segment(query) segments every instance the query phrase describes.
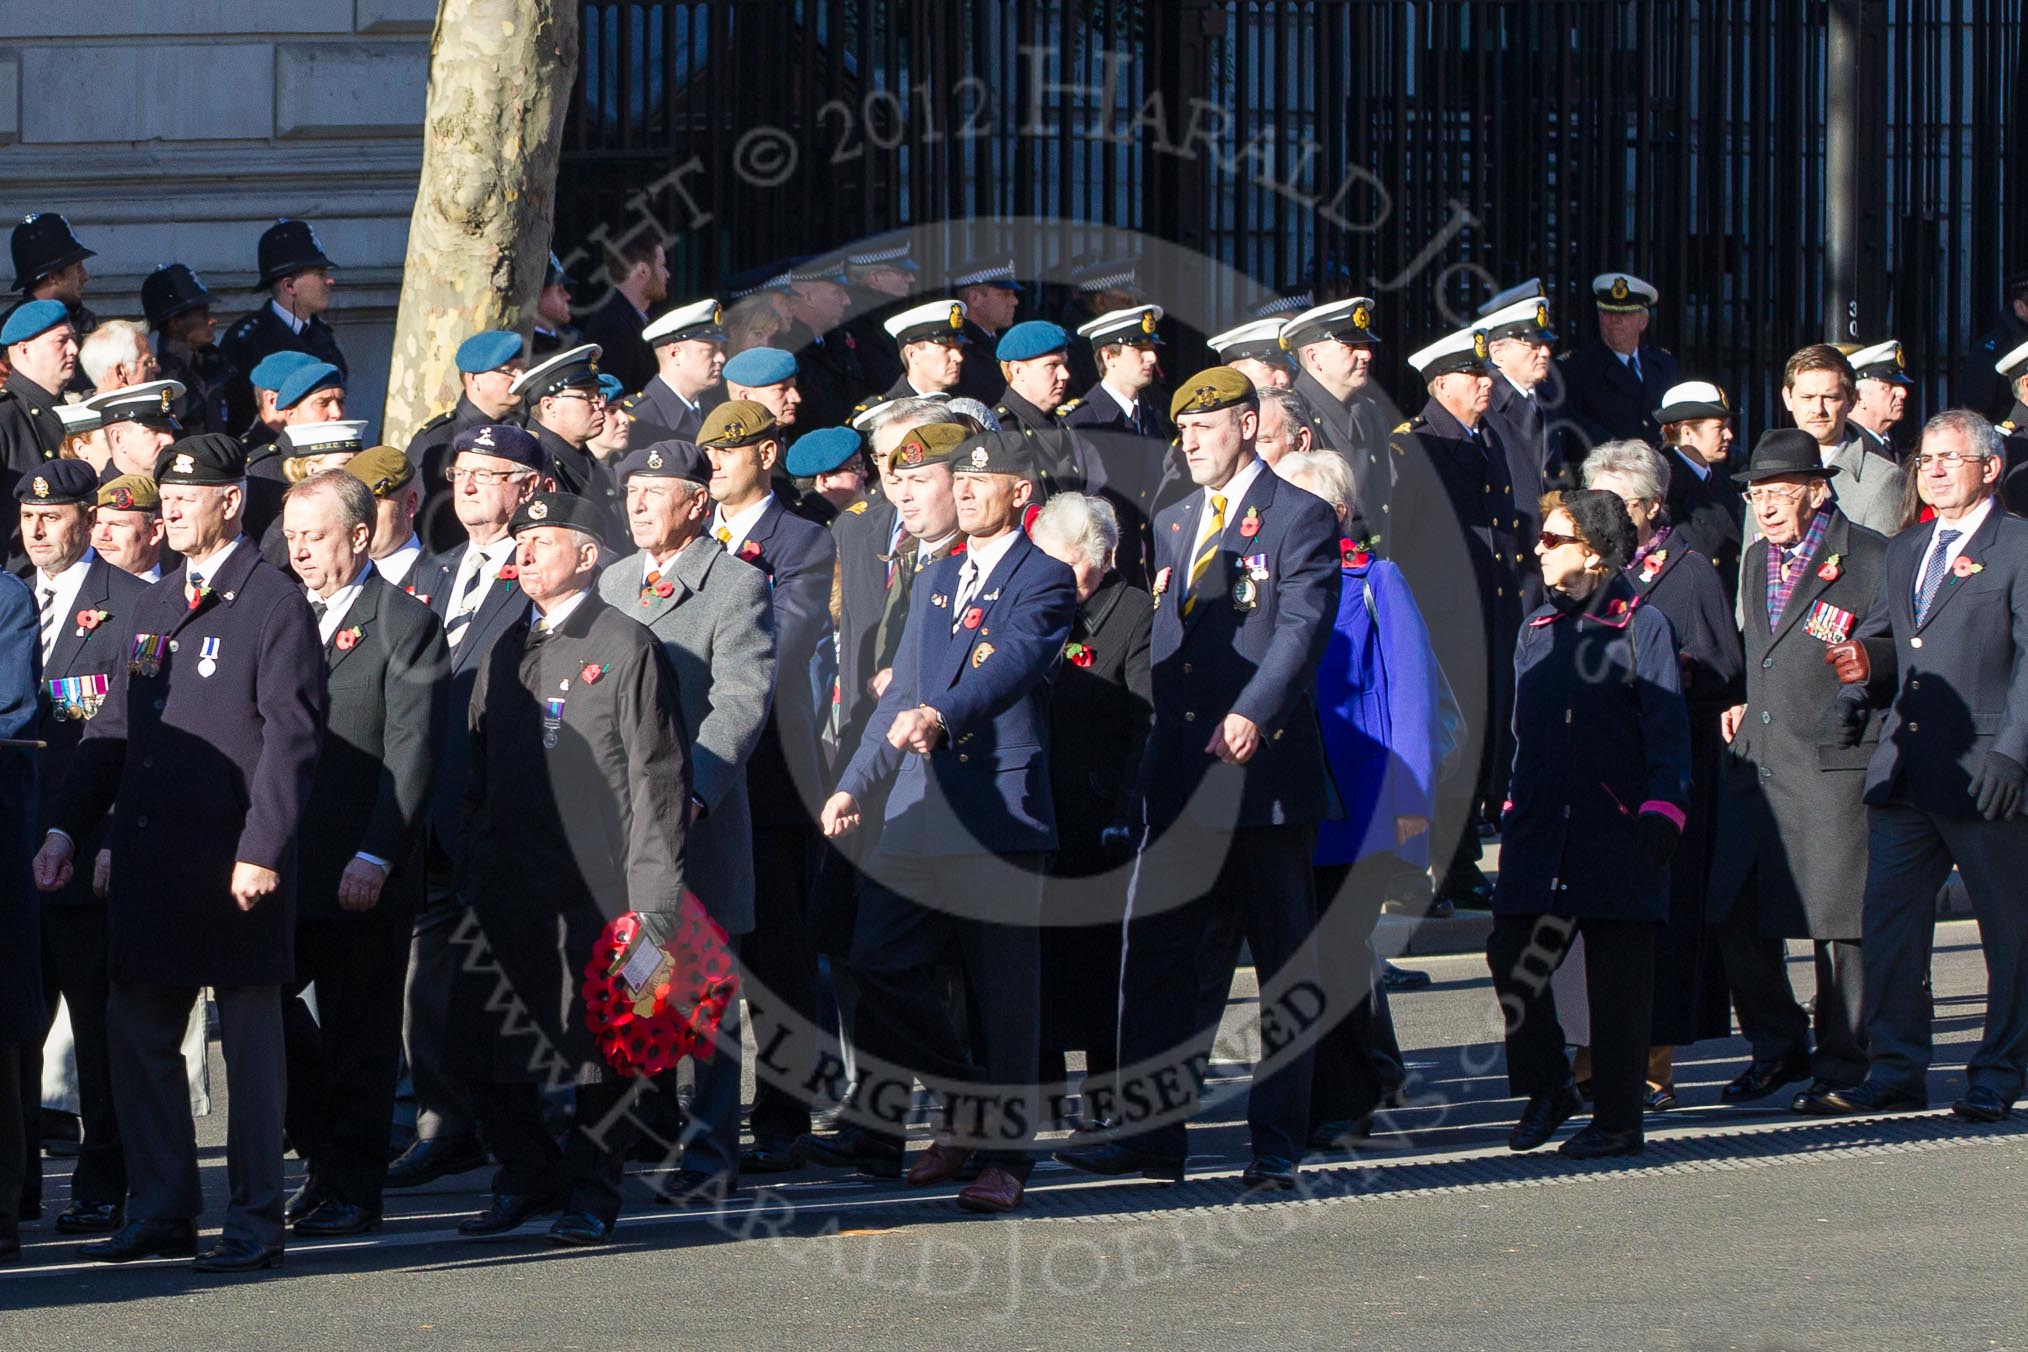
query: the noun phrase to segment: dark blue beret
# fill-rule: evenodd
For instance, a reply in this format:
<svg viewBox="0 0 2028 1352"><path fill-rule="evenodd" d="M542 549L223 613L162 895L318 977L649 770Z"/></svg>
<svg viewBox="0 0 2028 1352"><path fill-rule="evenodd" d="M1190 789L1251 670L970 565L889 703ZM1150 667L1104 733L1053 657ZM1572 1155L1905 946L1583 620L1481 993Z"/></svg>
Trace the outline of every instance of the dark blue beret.
<svg viewBox="0 0 2028 1352"><path fill-rule="evenodd" d="M91 504L97 502L98 474L86 461L58 459L36 466L32 474L23 474L15 486L14 495L21 502L42 505Z"/></svg>
<svg viewBox="0 0 2028 1352"><path fill-rule="evenodd" d="M635 475L686 480L697 485L708 485L711 474L709 459L703 450L693 443L678 439L657 442L631 452L619 463L617 477L622 484Z"/></svg>
<svg viewBox="0 0 2028 1352"><path fill-rule="evenodd" d="M547 468L547 458L537 437L518 426L503 424L483 424L465 429L455 436L452 443L453 455L464 452L471 452L514 462L526 468L541 472Z"/></svg>
<svg viewBox="0 0 2028 1352"><path fill-rule="evenodd" d="M587 499L569 492L550 492L536 495L518 509L510 522L510 534L518 535L524 531L549 526L564 527L585 533L603 545L606 523L603 509Z"/></svg>

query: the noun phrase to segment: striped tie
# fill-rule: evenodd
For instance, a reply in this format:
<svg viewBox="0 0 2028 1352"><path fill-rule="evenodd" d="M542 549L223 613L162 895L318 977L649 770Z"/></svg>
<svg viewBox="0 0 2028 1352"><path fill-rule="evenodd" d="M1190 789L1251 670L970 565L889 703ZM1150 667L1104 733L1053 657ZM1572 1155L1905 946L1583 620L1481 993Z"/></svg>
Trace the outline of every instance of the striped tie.
<svg viewBox="0 0 2028 1352"><path fill-rule="evenodd" d="M50 659L57 635L57 611L54 603L56 594L53 587L45 585L39 597L41 654L45 663Z"/></svg>
<svg viewBox="0 0 2028 1352"><path fill-rule="evenodd" d="M720 526L712 533L721 545L729 547L731 540L730 530L724 526Z"/></svg>
<svg viewBox="0 0 2028 1352"><path fill-rule="evenodd" d="M1211 499L1212 513L1207 532L1191 565L1188 587L1181 612L1187 617L1195 606L1198 585L1209 571L1220 553L1227 501L1223 495L1214 494Z"/></svg>
<svg viewBox="0 0 2028 1352"><path fill-rule="evenodd" d="M469 549L461 564L461 569L469 568L451 604L449 616L446 621L445 630L448 645L454 649L461 642L476 613L475 593L485 568L486 558L478 549Z"/></svg>
<svg viewBox="0 0 2028 1352"><path fill-rule="evenodd" d="M1942 583L1949 547L1963 533L1959 530L1938 528L1934 545L1921 575L1916 603L1916 620L1918 627L1923 623Z"/></svg>

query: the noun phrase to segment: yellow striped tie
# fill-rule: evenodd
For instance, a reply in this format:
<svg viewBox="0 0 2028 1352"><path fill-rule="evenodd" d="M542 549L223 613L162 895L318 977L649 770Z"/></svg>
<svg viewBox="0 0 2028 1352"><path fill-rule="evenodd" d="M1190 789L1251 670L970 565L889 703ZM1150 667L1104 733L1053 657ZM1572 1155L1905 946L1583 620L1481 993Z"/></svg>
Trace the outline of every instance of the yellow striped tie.
<svg viewBox="0 0 2028 1352"><path fill-rule="evenodd" d="M1211 499L1213 511L1207 532L1190 569L1188 588L1183 602L1182 613L1186 616L1190 614L1195 604L1199 583L1210 570L1221 550L1226 504L1225 496L1214 494Z"/></svg>

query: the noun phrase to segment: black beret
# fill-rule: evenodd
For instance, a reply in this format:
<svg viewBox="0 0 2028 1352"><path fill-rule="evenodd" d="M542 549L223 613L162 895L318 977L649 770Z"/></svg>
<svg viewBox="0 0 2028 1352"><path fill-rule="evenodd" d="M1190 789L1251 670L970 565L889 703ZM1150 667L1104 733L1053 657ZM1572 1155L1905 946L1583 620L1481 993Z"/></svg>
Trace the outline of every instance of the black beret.
<svg viewBox="0 0 2028 1352"><path fill-rule="evenodd" d="M96 500L98 484L96 471L86 461L58 459L37 466L33 474L23 474L15 486L14 495L20 502L44 505L93 504Z"/></svg>
<svg viewBox="0 0 2028 1352"><path fill-rule="evenodd" d="M453 455L469 452L507 460L539 472L547 468L547 460L538 438L521 427L509 423L476 425L458 432L452 442Z"/></svg>
<svg viewBox="0 0 2028 1352"><path fill-rule="evenodd" d="M590 501L578 495L564 492L550 492L536 495L518 509L510 522L510 534L516 535L527 530L550 526L566 527L589 535L603 545L604 541L605 519L600 509Z"/></svg>
<svg viewBox="0 0 2028 1352"><path fill-rule="evenodd" d="M175 442L161 451L156 462L154 477L158 484L223 485L237 483L246 477L247 454L245 446L235 437L222 433L204 433Z"/></svg>
<svg viewBox="0 0 2028 1352"><path fill-rule="evenodd" d="M699 485L708 485L711 474L709 459L697 445L688 441L674 439L660 441L631 452L619 463L616 476L623 485L633 476L680 479Z"/></svg>

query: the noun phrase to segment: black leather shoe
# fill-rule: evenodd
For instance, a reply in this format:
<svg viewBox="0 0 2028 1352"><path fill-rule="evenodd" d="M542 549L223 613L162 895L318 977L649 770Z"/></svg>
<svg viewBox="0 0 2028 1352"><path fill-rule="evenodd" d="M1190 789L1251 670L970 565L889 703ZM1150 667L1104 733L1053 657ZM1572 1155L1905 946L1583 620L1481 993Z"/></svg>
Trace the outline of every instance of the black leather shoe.
<svg viewBox="0 0 2028 1352"><path fill-rule="evenodd" d="M10 1265L19 1261L22 1255L22 1247L18 1234L0 1235L0 1265Z"/></svg>
<svg viewBox="0 0 2028 1352"><path fill-rule="evenodd" d="M1295 1189L1297 1168L1295 1163L1283 1157L1271 1155L1260 1155L1254 1157L1241 1175L1242 1185L1249 1189L1271 1189L1287 1191Z"/></svg>
<svg viewBox="0 0 2028 1352"><path fill-rule="evenodd" d="M293 1222L294 1233L302 1237L329 1237L365 1234L378 1229L382 1221L382 1214L336 1199L328 1199L305 1216Z"/></svg>
<svg viewBox="0 0 2028 1352"><path fill-rule="evenodd" d="M123 1208L119 1203L85 1204L74 1202L54 1219L54 1229L60 1233L113 1233L122 1226Z"/></svg>
<svg viewBox="0 0 2028 1352"><path fill-rule="evenodd" d="M1583 1102L1575 1086L1567 1083L1557 1089L1536 1094L1530 1098L1509 1137L1508 1144L1511 1151L1522 1152L1533 1150L1546 1143L1569 1117L1582 1108Z"/></svg>
<svg viewBox="0 0 2028 1352"><path fill-rule="evenodd" d="M654 1197L655 1204L700 1207L716 1207L730 1198L735 1190L735 1183L729 1176L698 1170L682 1170L656 1190Z"/></svg>
<svg viewBox="0 0 2028 1352"><path fill-rule="evenodd" d="M471 1171L487 1164L486 1152L470 1137L459 1136L417 1140L389 1165L384 1185L387 1189L403 1189L421 1186L443 1177Z"/></svg>
<svg viewBox="0 0 2028 1352"><path fill-rule="evenodd" d="M589 1246L607 1242L614 1227L589 1211L579 1209L565 1212L547 1230L546 1237L551 1243L576 1246Z"/></svg>
<svg viewBox="0 0 2028 1352"><path fill-rule="evenodd" d="M802 1168L804 1162L795 1142L776 1140L757 1140L752 1148L742 1153L739 1164L739 1172L744 1173L768 1174L789 1172Z"/></svg>
<svg viewBox="0 0 2028 1352"><path fill-rule="evenodd" d="M1666 1112L1675 1108L1678 1104L1677 1096L1672 1084L1649 1091L1643 1103L1645 1111L1652 1113Z"/></svg>
<svg viewBox="0 0 2028 1352"><path fill-rule="evenodd" d="M1424 971L1400 968L1389 962L1384 961L1381 982L1388 991L1402 991L1425 988L1434 984L1430 974Z"/></svg>
<svg viewBox="0 0 2028 1352"><path fill-rule="evenodd" d="M286 1200L284 1220L292 1225L320 1208L328 1199L328 1195L320 1179L313 1172L306 1177L304 1183Z"/></svg>
<svg viewBox="0 0 2028 1352"><path fill-rule="evenodd" d="M1741 1104L1765 1098L1789 1084L1809 1078L1809 1058L1799 1055L1775 1062L1752 1064L1721 1090L1721 1102L1728 1104Z"/></svg>
<svg viewBox="0 0 2028 1352"><path fill-rule="evenodd" d="M1925 1096L1863 1084L1850 1088L1830 1087L1809 1090L1797 1096L1792 1105L1794 1112L1813 1116L1848 1116L1921 1111L1928 1107Z"/></svg>
<svg viewBox="0 0 2028 1352"><path fill-rule="evenodd" d="M1592 1123L1586 1125L1560 1146L1558 1152L1561 1156L1578 1160L1637 1155L1644 1150L1644 1139L1641 1130L1611 1131Z"/></svg>
<svg viewBox="0 0 2028 1352"><path fill-rule="evenodd" d="M77 1246L78 1258L91 1261L119 1263L154 1257L181 1258L196 1254L196 1228L191 1221L159 1220L129 1221L118 1233L106 1239Z"/></svg>
<svg viewBox="0 0 2028 1352"><path fill-rule="evenodd" d="M866 1175L882 1179L900 1179L903 1169L903 1154L902 1150L872 1137L858 1127L848 1124L831 1131L811 1132L798 1138L795 1148L808 1163L831 1167L853 1168Z"/></svg>
<svg viewBox="0 0 2028 1352"><path fill-rule="evenodd" d="M1052 1155L1057 1161L1085 1172L1108 1176L1118 1176L1137 1173L1148 1179L1165 1183L1179 1183L1184 1175L1185 1160L1178 1158L1168 1158L1115 1142L1107 1144L1058 1150Z"/></svg>
<svg viewBox="0 0 2028 1352"><path fill-rule="evenodd" d="M1358 1118L1330 1120L1319 1124L1312 1132L1307 1142L1311 1148L1327 1150L1349 1148L1354 1142L1371 1139L1374 1118L1371 1113Z"/></svg>
<svg viewBox="0 0 2028 1352"><path fill-rule="evenodd" d="M2012 1106L1995 1091L1985 1086L1975 1085L1970 1088L1967 1093L1952 1104L1952 1113L1965 1120L1983 1123L1995 1123L2011 1117Z"/></svg>
<svg viewBox="0 0 2028 1352"><path fill-rule="evenodd" d="M266 1246L242 1239L223 1239L218 1244L198 1255L192 1266L194 1271L217 1274L239 1274L280 1267L283 1260L282 1246Z"/></svg>
<svg viewBox="0 0 2028 1352"><path fill-rule="evenodd" d="M538 1217L552 1213L560 1209L555 1201L538 1196L522 1194L494 1194L487 1210L460 1223L458 1229L460 1235L470 1238L489 1238L513 1234Z"/></svg>

